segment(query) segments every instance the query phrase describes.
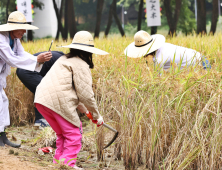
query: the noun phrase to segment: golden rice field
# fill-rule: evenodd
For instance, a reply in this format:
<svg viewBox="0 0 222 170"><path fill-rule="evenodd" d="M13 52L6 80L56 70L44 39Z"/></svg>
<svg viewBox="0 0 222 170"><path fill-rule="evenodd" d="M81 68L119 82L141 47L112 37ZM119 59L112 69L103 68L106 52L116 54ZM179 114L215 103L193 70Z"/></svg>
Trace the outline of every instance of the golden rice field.
<svg viewBox="0 0 222 170"><path fill-rule="evenodd" d="M169 72L165 72L160 76L158 71L146 65L144 58L140 59L135 59L127 58L123 52L126 46L133 41L133 37L125 38L114 36L104 39L95 40L95 46L110 53L108 56L94 56L93 60L96 67L92 70L95 94L98 102L99 109L104 118L105 122L111 125L121 133L115 145L115 153L119 159L123 159L124 165L127 170L131 170L135 169L139 166L149 169L204 169L220 169L222 165L222 89L221 85L222 73L222 34L217 34L214 36L194 36L167 38L167 42L194 49L199 51L210 59L212 66L211 71L205 71L198 67L180 70L174 67ZM25 124L34 120L33 101L33 96L19 81L14 71L8 78L8 85L6 90L10 101L10 111L12 124L17 125ZM33 43L23 43L25 50L31 53L36 53L42 51L47 51L50 45L51 39L37 40ZM71 44L71 39L67 42L55 42L51 50L60 50L66 53L68 49L56 48L56 45L60 45Z"/></svg>

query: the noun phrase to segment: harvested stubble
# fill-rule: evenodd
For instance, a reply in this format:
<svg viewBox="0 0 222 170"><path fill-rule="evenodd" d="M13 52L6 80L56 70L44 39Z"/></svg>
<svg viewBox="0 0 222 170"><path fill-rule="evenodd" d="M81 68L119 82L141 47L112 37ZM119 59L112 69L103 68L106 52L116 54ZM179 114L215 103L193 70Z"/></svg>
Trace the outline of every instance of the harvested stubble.
<svg viewBox="0 0 222 170"><path fill-rule="evenodd" d="M33 94L21 83L16 74L16 70L14 67L11 72L11 75L7 77L7 85L6 90L5 90L9 100L9 109L11 120L11 124L16 126L19 125L24 125L28 123L29 122L33 122L34 120Z"/></svg>
<svg viewBox="0 0 222 170"><path fill-rule="evenodd" d="M96 97L98 102L99 109L106 122L117 128L120 133L117 146L121 146L117 150L122 153L126 169L136 169L138 165L143 164L144 168L151 169L218 169L222 167L221 154L222 140L221 105L222 99L221 80L222 76L221 72L222 68L221 50L222 44L222 33L215 36L197 36L179 37L167 39L167 42L195 49L209 58L212 64L212 69L209 71L204 71L198 67L191 69L186 69L180 70L177 68L172 69L167 73L163 73L160 77L158 71L151 67L148 69L144 59L130 59L125 57L123 53L126 46L133 41L133 38L120 38L114 37L107 39L95 40L95 46L109 52L110 56L94 56L95 69L92 70ZM9 78L7 91L10 101L10 110L12 118L16 116L12 123L14 124L25 121L29 121L29 112L33 107L30 93L20 91L25 88L18 81L13 73ZM31 53L47 50L51 40L40 40L33 43L24 43L24 48ZM20 101L21 107L15 105L16 101ZM69 44L71 41L67 43L61 42L55 42L58 44ZM60 49L66 53L68 49ZM10 95L12 90L15 95Z"/></svg>

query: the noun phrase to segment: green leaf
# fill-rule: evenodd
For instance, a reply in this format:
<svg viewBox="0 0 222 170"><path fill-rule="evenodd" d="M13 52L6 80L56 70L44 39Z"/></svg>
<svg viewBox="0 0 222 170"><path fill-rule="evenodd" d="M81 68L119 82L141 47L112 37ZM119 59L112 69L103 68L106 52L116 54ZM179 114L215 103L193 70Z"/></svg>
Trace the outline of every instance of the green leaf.
<svg viewBox="0 0 222 170"><path fill-rule="evenodd" d="M78 158L74 158L70 159L67 163L68 163L73 160L74 160Z"/></svg>
<svg viewBox="0 0 222 170"><path fill-rule="evenodd" d="M59 164L60 161L56 159L53 160L57 161L55 162Z"/></svg>
<svg viewBox="0 0 222 170"><path fill-rule="evenodd" d="M60 159L60 162L64 162L66 159L67 158L64 158Z"/></svg>

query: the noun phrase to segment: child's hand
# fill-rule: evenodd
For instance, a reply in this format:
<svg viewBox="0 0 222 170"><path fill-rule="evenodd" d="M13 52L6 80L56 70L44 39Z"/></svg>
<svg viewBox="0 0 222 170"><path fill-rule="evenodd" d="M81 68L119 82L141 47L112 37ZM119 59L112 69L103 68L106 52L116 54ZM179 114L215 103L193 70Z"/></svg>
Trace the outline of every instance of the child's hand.
<svg viewBox="0 0 222 170"><path fill-rule="evenodd" d="M91 121L95 124L97 124L97 120L95 120L91 119Z"/></svg>
<svg viewBox="0 0 222 170"><path fill-rule="evenodd" d="M102 117L101 115L97 120L97 127L101 126L104 122L103 118Z"/></svg>
<svg viewBox="0 0 222 170"><path fill-rule="evenodd" d="M103 118L102 117L101 115L97 120L93 120L92 114L88 111L85 112L87 113L85 113L88 118L92 120L93 123L97 124L97 127L101 126L104 122Z"/></svg>

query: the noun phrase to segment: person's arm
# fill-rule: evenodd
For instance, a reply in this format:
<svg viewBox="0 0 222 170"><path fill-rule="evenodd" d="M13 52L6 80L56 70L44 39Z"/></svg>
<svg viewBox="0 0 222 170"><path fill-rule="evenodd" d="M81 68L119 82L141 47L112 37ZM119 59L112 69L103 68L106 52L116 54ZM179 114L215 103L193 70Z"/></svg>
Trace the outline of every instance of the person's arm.
<svg viewBox="0 0 222 170"><path fill-rule="evenodd" d="M32 55L27 52L24 51L23 54L19 55L21 56L25 56L23 55L28 56L33 60L36 60L37 61L34 71L39 72L41 71L43 64L39 63L38 63L37 59L38 58Z"/></svg>
<svg viewBox="0 0 222 170"><path fill-rule="evenodd" d="M14 40L16 41L17 49L17 54L20 56L25 56L23 55L29 56L31 59L36 60L37 58L36 68L35 66L35 71L40 72L44 63L44 62L48 61L52 58L52 54L51 51L47 52L43 52L36 56L33 55L25 51L19 39Z"/></svg>
<svg viewBox="0 0 222 170"><path fill-rule="evenodd" d="M25 69L30 71L34 71L37 61L37 59L32 59L28 56L27 55L23 56L19 56L15 55L11 48L7 42L8 41L0 41L0 58L6 63L12 67L15 67Z"/></svg>
<svg viewBox="0 0 222 170"><path fill-rule="evenodd" d="M88 118L91 119L91 114L84 105L83 103L79 102L77 109L82 113L85 113ZM97 124L97 127L101 126L104 122L103 118L102 117L101 115L97 120L93 119L95 120L90 120L94 123Z"/></svg>
<svg viewBox="0 0 222 170"><path fill-rule="evenodd" d="M38 57L37 58L30 54L24 51L24 50L19 40L14 40L17 41L15 46L17 55L12 51L7 41L2 40L1 42L0 40L0 58L6 63L12 67L20 68L31 71L40 71L42 66L40 66L38 62L47 61L51 59L50 54L46 56L42 56Z"/></svg>
<svg viewBox="0 0 222 170"><path fill-rule="evenodd" d="M23 53L19 56L24 56L24 55L28 56L32 59L34 60L38 59L37 60L36 66L34 71L40 72L42 68L45 61L49 61L50 60L52 56L51 52L44 52L40 54L37 56L32 55L27 52L23 51Z"/></svg>
<svg viewBox="0 0 222 170"><path fill-rule="evenodd" d="M76 92L79 99L79 102L83 103L88 110L88 111L92 113L93 119L96 120L100 118L101 116L99 113L95 98L94 97L94 93L92 87L92 79L90 70L88 68L84 68L82 67L77 69L76 69L74 73L73 74L73 80Z"/></svg>
<svg viewBox="0 0 222 170"><path fill-rule="evenodd" d="M77 109L82 113L86 113L88 111L86 107L85 107L83 103L79 102Z"/></svg>

